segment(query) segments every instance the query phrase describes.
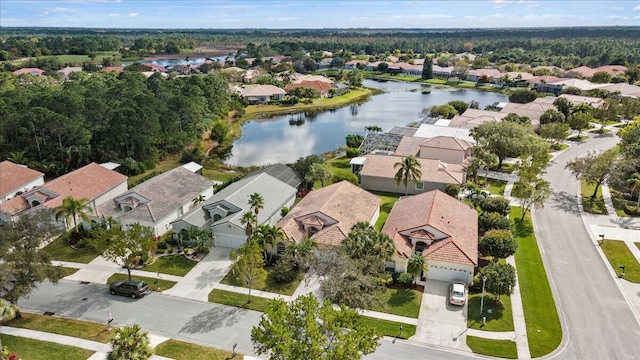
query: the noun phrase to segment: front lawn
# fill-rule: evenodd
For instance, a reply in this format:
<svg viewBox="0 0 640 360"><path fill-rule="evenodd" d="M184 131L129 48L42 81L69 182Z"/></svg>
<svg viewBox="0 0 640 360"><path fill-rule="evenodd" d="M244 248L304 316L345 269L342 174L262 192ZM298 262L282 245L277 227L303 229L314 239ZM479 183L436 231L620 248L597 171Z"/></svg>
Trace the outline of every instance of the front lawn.
<svg viewBox="0 0 640 360"><path fill-rule="evenodd" d="M69 336L98 342L103 343L107 343L111 337L111 333L107 331L106 325L85 321L27 313L21 312L22 317L8 321L5 325L10 327L21 328Z"/></svg>
<svg viewBox="0 0 640 360"><path fill-rule="evenodd" d="M187 274L197 263L197 262L189 259L181 254L174 255L164 256L156 258L152 265L144 266L142 270L152 272L157 272L170 275L183 276Z"/></svg>
<svg viewBox="0 0 640 360"><path fill-rule="evenodd" d="M587 183L586 181L581 179L581 189L583 210L588 213L606 215L607 213L606 207L603 198L602 193L601 186L599 187L595 198L590 198L595 189L595 185Z"/></svg>
<svg viewBox="0 0 640 360"><path fill-rule="evenodd" d="M68 239L70 232L61 235L43 248L44 252L50 256L51 260L66 261L70 262L83 263L87 264L100 255L100 252L94 248L89 248L80 250L72 248L68 243Z"/></svg>
<svg viewBox="0 0 640 360"><path fill-rule="evenodd" d="M375 318L364 316L360 316L359 321L362 324L370 326L376 329L378 333L384 336L394 337L402 339L407 339L414 335L416 331L416 326L409 324L402 324L402 331L400 333L400 327L401 323L396 322L382 319Z"/></svg>
<svg viewBox="0 0 640 360"><path fill-rule="evenodd" d="M529 213L523 221L519 221L522 215L521 207L511 207L510 218L514 224L513 233L519 245L515 255L519 283L527 328L527 333L531 357L535 358L548 354L558 347L562 339L562 331L556 308L533 229Z"/></svg>
<svg viewBox="0 0 640 360"><path fill-rule="evenodd" d="M265 281L258 281L253 284L253 289L268 292L285 295L292 295L295 291L304 277L304 272L299 272L294 280L288 283L279 283L269 280L269 275ZM237 277L233 270L230 270L222 280L221 283L228 285L248 288L243 281ZM273 266L266 266L265 269L268 273L273 270Z"/></svg>
<svg viewBox="0 0 640 360"><path fill-rule="evenodd" d="M483 311L487 321L483 327L482 318L480 312L480 308L482 297L482 293L469 294L468 302L467 319L468 327L479 330L501 332L514 331L513 319L511 303L511 298L508 296L501 296L501 304L495 302L493 294L485 292ZM488 309L491 309L491 313L488 313Z"/></svg>
<svg viewBox="0 0 640 360"><path fill-rule="evenodd" d="M602 243L601 248L605 254L609 262L618 276L621 276L621 271L620 266L625 266L625 272L624 279L634 283L640 283L640 265L624 241L606 240Z"/></svg>
<svg viewBox="0 0 640 360"><path fill-rule="evenodd" d="M488 339L471 336L467 336L466 341L467 345L474 353L491 356L510 359L517 359L517 348L515 342L508 340L498 340Z"/></svg>
<svg viewBox="0 0 640 360"><path fill-rule="evenodd" d="M400 195L398 194L379 192L371 192L379 197L382 201L380 207L380 213L377 221L376 222L375 227L377 230L381 230L388 217L389 214L395 203L398 199Z"/></svg>
<svg viewBox="0 0 640 360"><path fill-rule="evenodd" d="M394 288L386 288L382 291L377 292L376 294L381 303L377 306L372 307L370 310L408 317L414 318L418 318L419 314L423 291L407 288Z"/></svg>
<svg viewBox="0 0 640 360"><path fill-rule="evenodd" d="M2 346L10 350L10 354L17 353L21 359L30 360L86 360L95 353L93 351L75 347L49 342L26 338L1 334Z"/></svg>
<svg viewBox="0 0 640 360"><path fill-rule="evenodd" d="M152 278L148 277L136 276L132 276L132 279L140 280L144 280L148 284L151 291L155 291L160 292L172 288L176 283L176 282L163 279ZM126 274L116 273L109 277L107 281L108 284L119 281L128 280L128 275ZM158 282L156 286L156 281Z"/></svg>
<svg viewBox="0 0 640 360"><path fill-rule="evenodd" d="M484 178L480 180L479 181L479 185L490 192L492 194L503 195L508 181L504 181L495 179L488 178L486 183L485 184Z"/></svg>
<svg viewBox="0 0 640 360"><path fill-rule="evenodd" d="M160 344L154 349L154 353L157 355L166 357L177 360L226 360L232 358L232 352L190 343L180 341L171 339ZM238 355L238 359L242 359L242 355Z"/></svg>

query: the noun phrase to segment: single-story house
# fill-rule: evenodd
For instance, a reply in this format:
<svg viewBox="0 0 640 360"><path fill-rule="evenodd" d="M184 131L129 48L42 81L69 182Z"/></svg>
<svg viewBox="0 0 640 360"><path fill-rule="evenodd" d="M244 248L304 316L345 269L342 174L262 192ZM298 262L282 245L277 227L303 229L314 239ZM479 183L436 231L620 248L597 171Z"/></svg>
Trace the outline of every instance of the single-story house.
<svg viewBox="0 0 640 360"><path fill-rule="evenodd" d="M102 70L107 71L113 71L120 72L124 71L124 67L122 66L106 66L102 68Z"/></svg>
<svg viewBox="0 0 640 360"><path fill-rule="evenodd" d="M272 100L282 100L285 98L286 94L285 90L273 85L257 85L253 86L248 86L240 88L241 96L251 104L265 104Z"/></svg>
<svg viewBox="0 0 640 360"><path fill-rule="evenodd" d="M420 159L436 159L448 164L461 164L466 162L471 157L472 153L473 143L466 140L457 138L452 136L438 136L431 138L404 136L400 142L394 154L403 157L412 155Z"/></svg>
<svg viewBox="0 0 640 360"><path fill-rule="evenodd" d="M484 77L488 77L490 80L490 82L495 82L504 75L497 69L484 68L482 69L477 69L469 70L466 76L466 80L478 82L480 80Z"/></svg>
<svg viewBox="0 0 640 360"><path fill-rule="evenodd" d="M452 127L470 129L487 122L496 121L500 121L507 115L496 111L484 110L468 108L463 114L459 115L455 115L450 121L449 126Z"/></svg>
<svg viewBox="0 0 640 360"><path fill-rule="evenodd" d="M70 67L68 66L64 68L59 70L58 71L57 73L61 75L64 78L62 79L68 80L71 74L77 72L83 72L82 67Z"/></svg>
<svg viewBox="0 0 640 360"><path fill-rule="evenodd" d="M331 79L321 75L313 75L305 74L295 73L291 75L291 83L299 83L305 81L320 81L330 83L334 83Z"/></svg>
<svg viewBox="0 0 640 360"><path fill-rule="evenodd" d="M347 62L346 62L344 66L344 69L356 69L358 66L358 64L363 67L367 65L368 63L368 61L364 60L351 60Z"/></svg>
<svg viewBox="0 0 640 360"><path fill-rule="evenodd" d="M146 63L142 65L152 68L151 69L151 71L155 72L159 72L163 73L167 72L167 69L164 67L160 65L152 63Z"/></svg>
<svg viewBox="0 0 640 360"><path fill-rule="evenodd" d="M617 83L615 84L609 84L605 86L601 87L601 89L606 90L613 93L618 93L624 97L640 98L640 87L638 86L625 83Z"/></svg>
<svg viewBox="0 0 640 360"><path fill-rule="evenodd" d="M44 185L44 174L38 171L31 169L26 166L17 164L7 160L0 162L0 204L35 187Z"/></svg>
<svg viewBox="0 0 640 360"><path fill-rule="evenodd" d="M174 232L178 233L192 226L211 229L214 236L214 243L216 247L239 248L247 241L245 226L241 221L243 214L251 210L248 202L251 194L258 193L264 198L264 205L257 215L258 223L275 225L280 218L281 210L285 206L290 207L294 204L298 187L302 181L295 171L285 165L276 164L250 174L219 191L201 205L196 207L171 223Z"/></svg>
<svg viewBox="0 0 640 360"><path fill-rule="evenodd" d="M429 192L399 199L394 205L381 232L390 236L394 241L396 252L393 257L392 267L398 272L406 272L409 258L414 254L421 254L426 260L428 267L427 279L449 282L460 281L470 284L473 279L474 271L478 264L478 232L477 211L456 199L438 190L434 190Z"/></svg>
<svg viewBox="0 0 640 360"><path fill-rule="evenodd" d="M246 84L255 84L258 78L262 75L260 71L256 69L248 69L250 70L246 70L242 77L242 82Z"/></svg>
<svg viewBox="0 0 640 360"><path fill-rule="evenodd" d="M531 119L531 124L535 127L539 126L540 122L540 118L542 114L549 109L558 110L552 103L539 102L535 101L526 104L514 103L510 102L504 107L499 112L507 115L511 113L514 113L520 116L525 116Z"/></svg>
<svg viewBox="0 0 640 360"><path fill-rule="evenodd" d="M315 80L317 81L303 81L298 83L292 84L287 84L285 87L285 91L287 91L298 88L311 88L315 90L321 98L327 98L331 96L331 91L333 88L333 84L325 82Z"/></svg>
<svg viewBox="0 0 640 360"><path fill-rule="evenodd" d="M97 207L117 196L127 191L127 177L119 173L106 168L95 163L91 163L30 190L5 202L0 205L0 222L12 223L21 215L40 209L54 209L62 204L63 199L70 196L78 200L87 199L86 205L93 211ZM57 223L62 227L67 227L67 223Z"/></svg>
<svg viewBox="0 0 640 360"><path fill-rule="evenodd" d="M577 88L583 91L587 91L598 88L608 85L609 84L599 84L593 83L587 80L577 79L567 79L569 80L558 81L551 84L561 87L563 90L570 87Z"/></svg>
<svg viewBox="0 0 640 360"><path fill-rule="evenodd" d="M104 218L111 217L117 220L124 226L138 223L153 229L155 236L161 236L171 228L170 224L197 204L195 200L202 195L202 199L209 199L213 194L213 182L202 176L183 167L179 167L156 176L103 204L97 207L91 215L92 221L98 222Z"/></svg>
<svg viewBox="0 0 640 360"><path fill-rule="evenodd" d="M624 66L620 65L606 65L595 68L591 68L586 66L582 66L565 71L568 73L573 73L578 75L584 78L591 78L595 73L600 72L605 72L612 76L616 76L617 75L622 74L628 69Z"/></svg>
<svg viewBox="0 0 640 360"><path fill-rule="evenodd" d="M379 191L405 194L405 187L402 181L396 185L395 176L397 169L393 166L397 163L402 161L405 157L393 155L386 155L368 154L360 172L360 183L362 188L371 191ZM460 164L448 164L436 159L418 159L422 176L418 181L409 181L407 189L408 194L414 194L421 193L437 189L444 190L447 184L463 185L466 181L466 167Z"/></svg>
<svg viewBox="0 0 640 360"><path fill-rule="evenodd" d="M442 67L434 64L432 67L432 73L434 77L439 78L447 78L447 79L451 77L454 70L453 66L446 67Z"/></svg>
<svg viewBox="0 0 640 360"><path fill-rule="evenodd" d="M358 222L366 222L372 225L377 221L381 202L380 198L346 181L342 181L310 192L297 204L277 224L284 232L288 241L299 242L308 237L319 245L339 246L348 235L352 227ZM277 253L281 254L285 247L285 243L277 243L276 248Z"/></svg>
<svg viewBox="0 0 640 360"><path fill-rule="evenodd" d="M25 74L29 74L35 76L40 76L44 75L44 70L37 68L23 68L13 71L13 74L17 76L20 75Z"/></svg>
<svg viewBox="0 0 640 360"><path fill-rule="evenodd" d="M563 84L555 84L567 80L571 80L568 78L564 78L547 75L543 76L535 76L531 78L526 80L530 84L531 88L536 90L541 93L551 93L557 96L563 89Z"/></svg>

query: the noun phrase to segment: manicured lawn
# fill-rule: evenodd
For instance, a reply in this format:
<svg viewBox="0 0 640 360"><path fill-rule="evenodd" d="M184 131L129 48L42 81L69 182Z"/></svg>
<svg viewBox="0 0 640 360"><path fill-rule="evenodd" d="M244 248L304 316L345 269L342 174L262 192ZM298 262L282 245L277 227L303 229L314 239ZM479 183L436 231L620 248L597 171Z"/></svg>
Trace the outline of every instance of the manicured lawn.
<svg viewBox="0 0 640 360"><path fill-rule="evenodd" d="M172 255L160 257L155 260L153 264L146 266L144 266L142 270L152 272L159 272L165 274L180 276L186 275L198 262L191 260L187 258L181 254L176 255Z"/></svg>
<svg viewBox="0 0 640 360"><path fill-rule="evenodd" d="M377 293L377 295L381 302L381 304L370 309L370 310L408 317L418 318L419 314L423 291L413 289L403 288L385 288L385 290Z"/></svg>
<svg viewBox="0 0 640 360"><path fill-rule="evenodd" d="M571 141L577 142L581 142L589 138L588 136L584 135L579 135L581 136L575 135L567 138L566 140Z"/></svg>
<svg viewBox="0 0 640 360"><path fill-rule="evenodd" d="M162 343L155 348L154 352L155 354L177 360L226 360L232 358L232 352L185 342L171 339ZM236 358L240 359L243 357L239 354Z"/></svg>
<svg viewBox="0 0 640 360"><path fill-rule="evenodd" d="M147 282L151 291L158 291L160 292L172 288L176 283L176 282L163 279L159 279L147 277L137 276L132 276L132 280L133 279L143 280ZM128 279L128 274L123 274L117 273L108 278L107 283L110 284L114 282L120 281ZM158 286L156 286L156 280L158 280Z"/></svg>
<svg viewBox="0 0 640 360"><path fill-rule="evenodd" d="M499 169L494 169L494 171L511 174L512 173L515 171L515 164L509 163L503 163L501 168Z"/></svg>
<svg viewBox="0 0 640 360"><path fill-rule="evenodd" d="M270 299L263 298L255 296L251 296L251 303L247 303L248 297L247 295L218 289L213 289L208 296L208 301L241 308L264 312L267 308Z"/></svg>
<svg viewBox="0 0 640 360"><path fill-rule="evenodd" d="M401 323L391 321L387 320L369 317L365 316L360 316L360 323L373 327L377 329L378 333L384 336L395 337L403 339L407 339L415 334L416 330L416 326L409 324L402 324L402 331L400 334L400 327Z"/></svg>
<svg viewBox="0 0 640 360"><path fill-rule="evenodd" d="M483 312L487 322L482 327L482 317L480 314L480 309L482 293L473 294L469 294L467 315L468 321L468 327L475 329L480 329L486 331L505 332L514 330L512 310L510 297L506 296L501 297L501 305L495 302L493 294L485 292L484 301ZM492 313L488 314L488 309L491 309Z"/></svg>
<svg viewBox="0 0 640 360"><path fill-rule="evenodd" d="M80 250L75 249L68 245L67 239L69 232L60 236L47 245L43 250L49 255L52 260L64 261L82 263L89 263L99 255L100 255L99 251L93 248Z"/></svg>
<svg viewBox="0 0 640 360"><path fill-rule="evenodd" d="M253 286L253 290L259 290L278 294L289 295L293 295L293 294L304 277L304 273L300 272L292 282L283 284L272 282L268 280L256 282ZM248 287L235 275L233 269L227 273L227 274L220 283L241 287ZM269 272L274 268L271 265L264 268Z"/></svg>
<svg viewBox="0 0 640 360"><path fill-rule="evenodd" d="M550 150L551 152L560 151L564 150L569 147L569 145L560 143L561 144L554 144L550 146Z"/></svg>
<svg viewBox="0 0 640 360"><path fill-rule="evenodd" d="M60 267L62 272L62 277L66 277L71 275L77 272L80 269L74 268L64 267Z"/></svg>
<svg viewBox="0 0 640 360"><path fill-rule="evenodd" d="M621 274L620 266L625 266L625 272L624 279L636 283L640 283L640 265L634 256L623 241L609 240L605 240L601 246L602 249L609 261L615 272L619 275Z"/></svg>
<svg viewBox="0 0 640 360"><path fill-rule="evenodd" d="M111 333L107 331L105 324L100 324L86 321L82 321L51 316L40 315L28 313L21 313L22 317L10 321L5 324L7 326L46 332L80 338L103 343L107 343L111 337Z"/></svg>
<svg viewBox="0 0 640 360"><path fill-rule="evenodd" d="M26 338L4 335L1 335L3 346L10 350L10 354L17 353L21 359L30 360L85 360L95 353L92 351L75 347Z"/></svg>
<svg viewBox="0 0 640 360"><path fill-rule="evenodd" d="M586 181L582 180L581 181L582 204L585 212L596 214L602 214L606 215L607 212L603 198L602 193L601 187L599 187L595 198L590 198L595 189L595 185L586 183Z"/></svg>
<svg viewBox="0 0 640 360"><path fill-rule="evenodd" d="M379 217L375 225L376 229L381 230L388 217L389 214L395 203L398 199L400 195L398 194L379 192L371 192L381 198L382 202L381 201L380 212Z"/></svg>
<svg viewBox="0 0 640 360"><path fill-rule="evenodd" d="M340 176L341 178L345 178L349 176L356 176L351 172L351 168L350 161L351 159L345 156L341 156L339 157L333 158L326 161L326 163L329 167L334 176ZM332 181L331 179L329 182L325 183L325 185L329 185Z"/></svg>
<svg viewBox="0 0 640 360"><path fill-rule="evenodd" d="M232 178L242 174L238 172L221 171L219 170L209 169L202 169L203 176L211 180L217 181L221 181L223 182L231 178Z"/></svg>
<svg viewBox="0 0 640 360"><path fill-rule="evenodd" d="M474 353L491 356L510 359L517 359L517 348L515 342L508 340L499 340L487 339L471 336L467 336L466 340L467 344Z"/></svg>
<svg viewBox="0 0 640 360"><path fill-rule="evenodd" d="M487 179L487 183L485 185L484 178L481 179L479 179L479 182L482 187L487 190L491 192L491 194L503 195L507 184L507 182L505 181L494 179L490 179L492 178Z"/></svg>
<svg viewBox="0 0 640 360"><path fill-rule="evenodd" d="M518 221L522 215L520 207L511 207L510 218L514 223L513 232L518 244L518 248L515 257L517 268L517 272L527 327L527 333L531 356L535 358L548 354L558 347L562 338L562 331L556 308L533 229L529 214L523 222Z"/></svg>

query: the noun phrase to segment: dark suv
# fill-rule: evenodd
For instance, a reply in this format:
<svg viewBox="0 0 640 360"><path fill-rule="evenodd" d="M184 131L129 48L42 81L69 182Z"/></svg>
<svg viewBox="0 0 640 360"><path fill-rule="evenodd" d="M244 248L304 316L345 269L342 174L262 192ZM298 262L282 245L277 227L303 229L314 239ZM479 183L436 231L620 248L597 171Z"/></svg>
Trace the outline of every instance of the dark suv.
<svg viewBox="0 0 640 360"><path fill-rule="evenodd" d="M113 296L117 294L120 295L129 296L134 299L140 296L148 294L151 292L148 285L145 281L139 280L126 280L122 281L116 282L110 285L110 292Z"/></svg>

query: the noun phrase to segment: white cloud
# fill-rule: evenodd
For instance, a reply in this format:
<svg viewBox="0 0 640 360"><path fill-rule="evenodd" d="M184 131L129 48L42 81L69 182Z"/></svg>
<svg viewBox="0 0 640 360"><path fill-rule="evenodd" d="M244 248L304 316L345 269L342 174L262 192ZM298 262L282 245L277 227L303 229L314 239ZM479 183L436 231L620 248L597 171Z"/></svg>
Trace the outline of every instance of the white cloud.
<svg viewBox="0 0 640 360"><path fill-rule="evenodd" d="M640 5L636 6L631 10L634 11L640 11Z"/></svg>
<svg viewBox="0 0 640 360"><path fill-rule="evenodd" d="M611 11L622 11L624 10L620 7L616 6L612 6L608 8Z"/></svg>
<svg viewBox="0 0 640 360"><path fill-rule="evenodd" d="M111 13L107 15L110 17L117 17L121 15L118 13Z"/></svg>
<svg viewBox="0 0 640 360"><path fill-rule="evenodd" d="M534 8L540 6L539 1L529 0L521 0L517 3L526 5L527 8Z"/></svg>
<svg viewBox="0 0 640 360"><path fill-rule="evenodd" d="M45 16L49 15L49 11L47 10L46 9L43 13L44 17Z"/></svg>
<svg viewBox="0 0 640 360"><path fill-rule="evenodd" d="M632 19L636 20L640 20L640 16L636 16Z"/></svg>
<svg viewBox="0 0 640 360"><path fill-rule="evenodd" d="M136 17L140 14L136 13L129 13L128 16L131 17Z"/></svg>

